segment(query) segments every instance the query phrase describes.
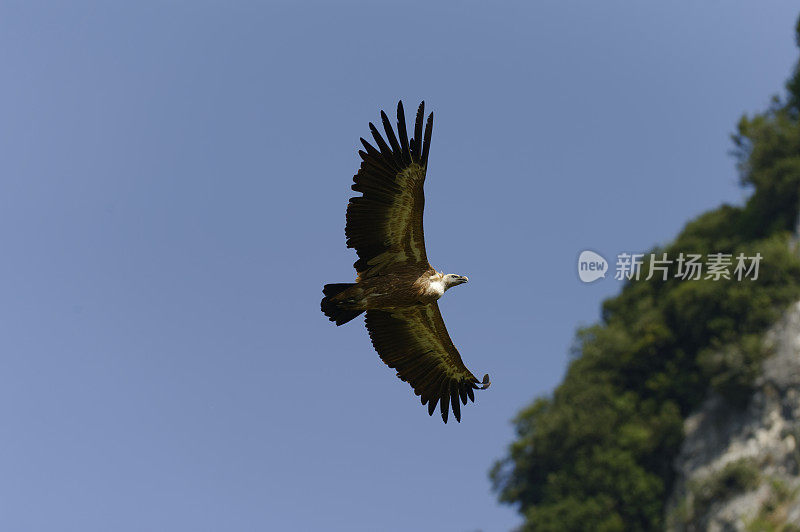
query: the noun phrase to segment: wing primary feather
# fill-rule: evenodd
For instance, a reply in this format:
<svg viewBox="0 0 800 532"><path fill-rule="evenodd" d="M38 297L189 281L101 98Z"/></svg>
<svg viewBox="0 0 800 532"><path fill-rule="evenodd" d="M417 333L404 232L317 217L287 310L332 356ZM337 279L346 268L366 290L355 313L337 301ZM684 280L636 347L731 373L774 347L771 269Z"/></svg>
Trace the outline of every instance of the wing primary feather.
<svg viewBox="0 0 800 532"><path fill-rule="evenodd" d="M422 127L424 115L424 101L422 101L418 109L415 122L414 135L411 142L411 150L412 160L416 162L420 162L422 138Z"/></svg>
<svg viewBox="0 0 800 532"><path fill-rule="evenodd" d="M408 137L406 127L406 123L402 101L399 101L397 108L397 121L399 141L401 145L402 151L401 149L404 164L411 164L411 155L409 150Z"/></svg>
<svg viewBox="0 0 800 532"><path fill-rule="evenodd" d="M362 137L360 141L370 156L379 157L380 157L380 152L377 150L368 142Z"/></svg>
<svg viewBox="0 0 800 532"><path fill-rule="evenodd" d="M378 146L378 148L386 161L392 161L391 151L386 143L373 123L369 122L369 127L375 141Z"/></svg>
<svg viewBox="0 0 800 532"><path fill-rule="evenodd" d="M433 113L430 113L427 120L425 131L424 140L421 158L421 164L423 167L427 167L427 164L432 132L433 122Z"/></svg>
<svg viewBox="0 0 800 532"><path fill-rule="evenodd" d="M431 398L430 399L428 403L428 410L429 416L432 416L433 412L435 411L437 402L437 398L435 396Z"/></svg>
<svg viewBox="0 0 800 532"><path fill-rule="evenodd" d="M467 388L464 384L463 382L459 384L459 394L462 402L465 406L467 403L468 396L467 393Z"/></svg>
<svg viewBox="0 0 800 532"><path fill-rule="evenodd" d="M440 405L440 410L444 423L446 424L448 419L449 409L449 400L450 396L448 388L446 382L441 392Z"/></svg>
<svg viewBox="0 0 800 532"><path fill-rule="evenodd" d="M450 400L454 415L459 424L461 415L460 410L460 405L458 391L458 384L455 380L451 382L450 396Z"/></svg>
<svg viewBox="0 0 800 532"><path fill-rule="evenodd" d="M400 167L404 166L402 159L401 150L391 124L385 112L381 110L381 117L388 142L392 149L392 154L395 161Z"/></svg>
<svg viewBox="0 0 800 532"><path fill-rule="evenodd" d="M440 397L444 388L446 384L447 378L446 374L442 372L438 372L434 374L434 379L429 382L426 387L432 397L436 398Z"/></svg>
<svg viewBox="0 0 800 532"><path fill-rule="evenodd" d="M470 401L475 402L474 393L471 385L467 385L466 390L467 390L467 394L470 400Z"/></svg>

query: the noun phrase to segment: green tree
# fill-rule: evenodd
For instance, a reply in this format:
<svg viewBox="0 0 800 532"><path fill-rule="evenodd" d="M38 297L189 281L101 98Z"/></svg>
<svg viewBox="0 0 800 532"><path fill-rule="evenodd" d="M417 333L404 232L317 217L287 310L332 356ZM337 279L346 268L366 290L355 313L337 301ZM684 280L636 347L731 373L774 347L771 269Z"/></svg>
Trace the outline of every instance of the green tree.
<svg viewBox="0 0 800 532"><path fill-rule="evenodd" d="M765 112L741 119L733 139L742 185L753 190L744 207L724 205L689 222L672 244L651 253L699 253L762 254L758 281L718 280L683 281L674 277L676 269L673 263L668 280L637 281L626 284L619 295L603 303L601 323L578 331L576 352L564 379L551 396L538 399L515 417L516 440L510 445L507 456L495 464L490 475L501 502L517 505L525 520L525 530L655 530L662 526L663 506L673 480L672 463L682 440L683 420L713 389L735 405L746 405L765 353L761 339L764 331L790 303L800 298L800 264L791 235L797 224L800 200L800 63L787 83L788 95L782 100L776 98Z"/></svg>

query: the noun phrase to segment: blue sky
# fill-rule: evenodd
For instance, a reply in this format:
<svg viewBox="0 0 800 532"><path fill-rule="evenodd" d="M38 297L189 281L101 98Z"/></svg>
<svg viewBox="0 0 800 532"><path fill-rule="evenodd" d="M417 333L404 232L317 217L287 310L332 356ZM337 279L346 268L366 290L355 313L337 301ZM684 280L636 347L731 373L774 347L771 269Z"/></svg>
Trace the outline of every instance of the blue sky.
<svg viewBox="0 0 800 532"><path fill-rule="evenodd" d="M640 252L674 237L686 220L721 203L742 201L728 139L741 113L761 110L781 88L797 56L792 34L798 8L794 2L533 2L488 7L475 4L277 4L246 2L5 2L0 9L0 177L0 420L0 529L21 531L506 530L520 522L513 509L496 504L486 473L514 436L510 419L533 398L551 391L564 373L576 327L596 321L600 302L621 287L611 277L588 286L578 282L574 264L580 250ZM358 137L401 97L411 110L423 98L436 115L426 188L426 235L429 259L438 268L470 276L470 284L449 292L440 304L451 335L473 373L492 375L493 386L464 409L461 425L429 417L409 388L378 360L360 320L337 329L318 312L323 283L351 281L354 252L344 247L344 212L357 164Z"/></svg>

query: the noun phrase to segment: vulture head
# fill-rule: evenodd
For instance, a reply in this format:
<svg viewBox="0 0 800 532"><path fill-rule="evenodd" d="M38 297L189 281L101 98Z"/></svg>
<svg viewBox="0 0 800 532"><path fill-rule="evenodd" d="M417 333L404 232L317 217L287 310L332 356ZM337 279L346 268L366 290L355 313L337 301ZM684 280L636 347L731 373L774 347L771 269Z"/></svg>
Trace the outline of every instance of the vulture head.
<svg viewBox="0 0 800 532"><path fill-rule="evenodd" d="M452 287L468 282L468 277L455 274L446 274L443 278L445 289L446 290Z"/></svg>

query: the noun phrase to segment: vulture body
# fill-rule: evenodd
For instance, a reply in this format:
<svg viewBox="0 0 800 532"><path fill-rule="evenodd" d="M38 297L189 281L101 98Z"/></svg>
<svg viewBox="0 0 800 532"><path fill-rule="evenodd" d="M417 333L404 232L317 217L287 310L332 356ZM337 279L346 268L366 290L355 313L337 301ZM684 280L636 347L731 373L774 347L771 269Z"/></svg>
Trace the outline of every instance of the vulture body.
<svg viewBox="0 0 800 532"><path fill-rule="evenodd" d="M433 113L428 116L423 135L424 101L420 104L416 117L413 136L409 142L402 101L397 106L397 136L385 112L381 112L386 141L371 122L369 126L377 148L362 138L361 165L351 189L363 194L349 200L345 233L348 247L355 248L359 259L354 264L357 274L356 282L324 285L321 311L338 326L366 312L366 324L372 343L382 360L397 372L399 378L409 383L431 416L439 403L442 420L447 423L450 408L460 423L460 404L474 399L473 389L486 389L490 383L488 374L480 382L465 366L446 329L437 301L449 288L468 282L468 277L438 272L428 263L423 234L424 185L433 123Z"/></svg>

